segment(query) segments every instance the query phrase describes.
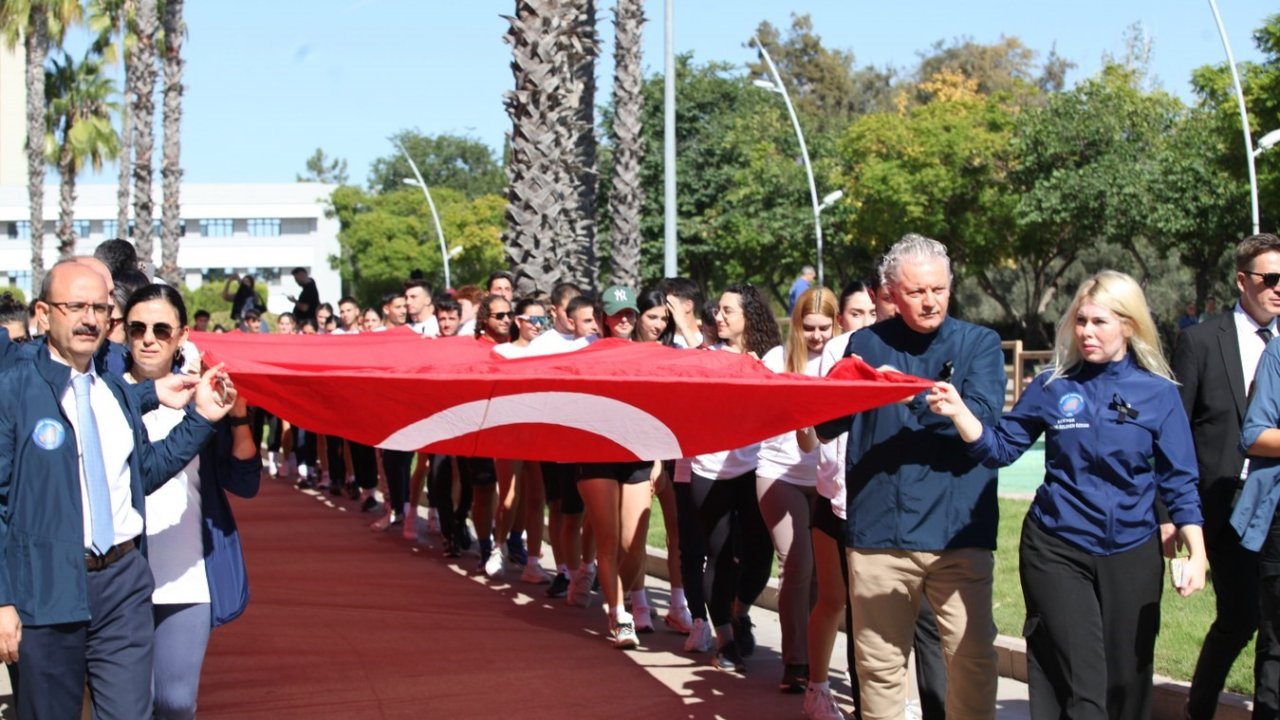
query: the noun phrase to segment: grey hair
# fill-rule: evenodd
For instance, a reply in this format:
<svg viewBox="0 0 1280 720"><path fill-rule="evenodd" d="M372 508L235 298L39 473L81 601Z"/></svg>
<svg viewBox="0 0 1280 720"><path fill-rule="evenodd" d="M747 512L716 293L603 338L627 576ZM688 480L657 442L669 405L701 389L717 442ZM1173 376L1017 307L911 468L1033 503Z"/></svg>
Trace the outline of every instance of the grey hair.
<svg viewBox="0 0 1280 720"><path fill-rule="evenodd" d="M896 285L899 269L904 262L919 262L934 259L942 261L946 268L949 279L952 275L950 259L946 248L943 244L935 240L916 233L908 233L896 242L882 258L878 270L882 285Z"/></svg>

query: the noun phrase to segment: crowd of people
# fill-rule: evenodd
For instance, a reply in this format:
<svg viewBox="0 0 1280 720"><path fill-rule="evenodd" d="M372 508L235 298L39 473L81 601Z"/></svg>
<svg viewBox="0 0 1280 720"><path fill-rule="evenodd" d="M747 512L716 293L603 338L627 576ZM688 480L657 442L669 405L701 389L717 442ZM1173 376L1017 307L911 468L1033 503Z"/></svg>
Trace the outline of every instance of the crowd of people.
<svg viewBox="0 0 1280 720"><path fill-rule="evenodd" d="M846 357L935 381L931 390L890 405L697 457L609 463L559 463L396 451L306 431L306 418L279 418L247 405L224 370L202 366L182 298L174 289L137 278L129 260L78 258L53 267L34 305L34 326L23 304L0 299L0 489L0 658L10 663L20 717L66 716L88 678L96 711L131 716L145 704L159 717L194 717L200 665L210 630L244 611L247 581L226 494L255 495L260 472L355 502L373 530L438 543L448 558L476 555L476 572L497 579L512 573L572 606L587 607L599 595L612 645L633 650L660 624L687 636L684 647L724 671L745 672L756 645L751 612L778 561L781 692L796 693L810 718L845 718L831 690L830 659L844 618L855 717L992 718L997 682L992 596L997 522L996 471L1045 438L1045 475L1024 521L1019 551L1033 718L1149 718L1155 646L1167 556L1174 592L1190 596L1213 578L1217 607L1191 686L1186 716L1211 719L1231 663L1257 630L1255 717L1280 717L1280 350L1269 344L1280 312L1280 237L1260 233L1241 242L1235 260L1239 300L1232 311L1183 329L1167 361L1140 285L1126 274L1105 270L1084 281L1058 325L1052 367L1033 378L1011 411L1003 412L1008 379L997 333L949 315L952 269L943 244L908 234L885 254L869 281L850 281L839 292L797 280L788 322L780 326L759 288L735 283L711 300L688 278L667 278L651 288L609 287L597 296L568 282L521 298L509 272L439 295L419 276L365 308L349 296L324 304L304 267L293 271L301 292L275 322L276 333L368 333L403 327L426 337L471 336L505 358L573 352L603 337L662 344L682 351L748 354L773 372L823 376ZM644 549L655 498L666 530L671 592L665 615L654 609L645 590ZM235 332L264 332L263 308L249 276L226 284ZM908 703L908 658L915 654L920 704ZM34 484L36 474L59 477L59 492ZM121 671L150 666L145 685ZM208 313L195 312L193 328L210 331ZM30 567L59 568L34 578Z"/></svg>

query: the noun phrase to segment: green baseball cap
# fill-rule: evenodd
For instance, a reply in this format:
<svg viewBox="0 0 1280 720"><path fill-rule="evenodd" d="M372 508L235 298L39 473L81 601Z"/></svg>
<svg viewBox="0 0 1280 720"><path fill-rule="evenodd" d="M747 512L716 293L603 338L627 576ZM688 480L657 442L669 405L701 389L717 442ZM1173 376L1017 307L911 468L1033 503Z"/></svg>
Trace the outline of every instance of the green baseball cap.
<svg viewBox="0 0 1280 720"><path fill-rule="evenodd" d="M611 316L629 308L638 313L635 291L628 287L616 285L605 290L602 296L603 307L606 315Z"/></svg>

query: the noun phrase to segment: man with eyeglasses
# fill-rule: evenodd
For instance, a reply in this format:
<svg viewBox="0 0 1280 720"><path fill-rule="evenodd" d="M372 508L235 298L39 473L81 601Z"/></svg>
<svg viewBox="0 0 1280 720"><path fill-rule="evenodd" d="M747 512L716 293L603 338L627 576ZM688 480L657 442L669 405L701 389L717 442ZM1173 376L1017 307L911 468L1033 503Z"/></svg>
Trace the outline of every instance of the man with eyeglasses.
<svg viewBox="0 0 1280 720"><path fill-rule="evenodd" d="M153 621L150 597L155 583L145 559L144 496L161 486L196 454L236 399L229 379L219 370L209 370L195 387L195 407L164 441L149 443L134 394L119 377L99 372L93 357L104 341L112 308L104 279L91 268L70 260L57 263L44 279L35 312L47 330L47 341L0 372L0 659L8 663L18 717L79 717L87 679L97 716L150 717ZM214 392L215 377L229 389L224 399Z"/></svg>
<svg viewBox="0 0 1280 720"><path fill-rule="evenodd" d="M1270 667L1272 682L1256 684L1255 707L1267 708L1272 716L1280 711L1280 697L1275 697L1276 680L1280 678L1280 647L1275 647L1276 628L1259 627L1259 575L1264 586L1275 587L1280 566L1259 560L1259 554L1245 549L1228 521L1249 466L1237 448L1254 375L1267 342L1276 335L1280 304L1280 237L1265 233L1249 236L1237 247L1235 280L1241 296L1234 309L1182 330L1177 338L1171 363L1192 429L1198 465L1206 548L1213 578L1217 615L1205 638L1190 687L1185 715L1192 720L1207 720L1214 715L1228 670L1258 629L1255 677L1262 678L1263 667ZM1162 536L1172 541L1172 525L1162 525ZM1269 600L1274 604L1280 601L1273 593Z"/></svg>

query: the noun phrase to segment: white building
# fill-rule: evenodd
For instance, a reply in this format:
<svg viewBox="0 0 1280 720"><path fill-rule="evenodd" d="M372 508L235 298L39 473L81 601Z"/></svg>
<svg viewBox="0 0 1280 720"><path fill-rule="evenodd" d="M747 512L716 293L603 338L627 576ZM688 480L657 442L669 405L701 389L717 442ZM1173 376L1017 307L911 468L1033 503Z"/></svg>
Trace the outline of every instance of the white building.
<svg viewBox="0 0 1280 720"><path fill-rule="evenodd" d="M336 304L341 290L340 277L330 259L339 257L338 220L324 216L327 202L335 186L312 183L282 184L183 184L181 194L183 232L177 261L188 287L194 289L204 283L222 284L230 273L253 275L268 291L268 311L279 313L293 308L286 296L300 292L290 273L294 267L307 268L314 279L322 301ZM32 299L31 249L28 201L25 186L0 186L0 288L17 287ZM97 184L78 186L75 211L76 255L88 255L103 240L118 237L116 185ZM58 259L58 242L54 234L58 209L58 186L45 186L44 212L45 222L44 267L49 268ZM153 233L155 267L159 267L161 248L158 216ZM161 209L158 185L155 200L156 213Z"/></svg>

